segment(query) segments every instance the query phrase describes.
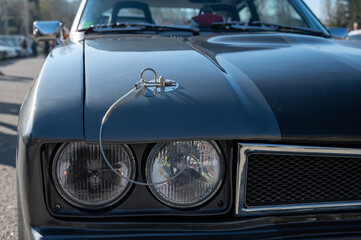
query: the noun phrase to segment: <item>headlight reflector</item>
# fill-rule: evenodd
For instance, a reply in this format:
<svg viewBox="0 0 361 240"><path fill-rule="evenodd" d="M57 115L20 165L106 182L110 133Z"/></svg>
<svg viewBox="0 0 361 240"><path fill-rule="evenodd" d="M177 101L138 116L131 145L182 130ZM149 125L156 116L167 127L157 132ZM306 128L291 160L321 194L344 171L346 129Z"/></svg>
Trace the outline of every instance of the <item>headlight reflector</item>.
<svg viewBox="0 0 361 240"><path fill-rule="evenodd" d="M221 185L224 173L224 161L221 153L215 142L211 141L189 141L187 142L170 142L156 145L149 156L146 167L146 178L148 183L153 183L165 181L172 178L181 171L185 164L190 161L186 169L176 178L166 183L150 186L151 191L160 201L169 206L181 208L189 208L198 206L209 200L217 191Z"/></svg>
<svg viewBox="0 0 361 240"><path fill-rule="evenodd" d="M71 203L79 207L90 208L100 208L108 206L122 198L126 194L129 189L131 184L127 181L123 179L113 172L104 161L98 144L87 144L83 142L74 142L62 146L56 156L53 165L53 174L54 182L60 194ZM134 180L135 172L135 162L132 154L129 148L125 145L107 144L103 144L104 151L113 167L126 177Z"/></svg>

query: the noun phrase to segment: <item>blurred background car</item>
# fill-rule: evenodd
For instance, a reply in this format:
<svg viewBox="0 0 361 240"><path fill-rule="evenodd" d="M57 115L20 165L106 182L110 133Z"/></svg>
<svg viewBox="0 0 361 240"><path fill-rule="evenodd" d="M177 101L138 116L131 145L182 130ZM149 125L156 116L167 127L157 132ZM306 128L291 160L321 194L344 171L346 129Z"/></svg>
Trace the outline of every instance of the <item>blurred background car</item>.
<svg viewBox="0 0 361 240"><path fill-rule="evenodd" d="M347 39L353 41L360 41L361 43L361 30L353 30L355 31L350 31L352 32L348 33Z"/></svg>
<svg viewBox="0 0 361 240"><path fill-rule="evenodd" d="M348 40L355 41L361 41L361 23L357 22L356 21L353 25L353 30L348 33L347 38Z"/></svg>
<svg viewBox="0 0 361 240"><path fill-rule="evenodd" d="M25 38L24 36L18 35L0 35L0 40L4 42L10 47L14 49L15 49L16 53L17 53L17 57L28 57L32 55L32 52L30 47L31 43L29 38Z"/></svg>
<svg viewBox="0 0 361 240"><path fill-rule="evenodd" d="M12 40L14 39L1 39L0 37L0 40L7 44L7 46L11 48L13 51L14 49L16 53L16 57L20 57L25 56L22 48L20 45L16 45L15 41Z"/></svg>
<svg viewBox="0 0 361 240"><path fill-rule="evenodd" d="M0 61L4 59L6 56L7 55L6 50L0 47Z"/></svg>
<svg viewBox="0 0 361 240"><path fill-rule="evenodd" d="M0 44L1 48L5 50L6 52L6 58L13 58L18 57L18 54L15 48L5 41L1 40L0 39Z"/></svg>

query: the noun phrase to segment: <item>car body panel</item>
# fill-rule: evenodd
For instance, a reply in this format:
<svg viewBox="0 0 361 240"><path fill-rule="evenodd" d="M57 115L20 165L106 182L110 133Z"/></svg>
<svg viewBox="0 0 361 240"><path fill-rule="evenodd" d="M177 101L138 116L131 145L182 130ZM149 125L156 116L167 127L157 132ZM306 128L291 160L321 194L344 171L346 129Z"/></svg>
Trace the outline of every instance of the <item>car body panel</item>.
<svg viewBox="0 0 361 240"><path fill-rule="evenodd" d="M33 140L47 140L47 141L63 139L83 139L83 51L81 43L73 43L57 47L48 57L42 69L36 78L20 111L19 124L19 135L25 142L29 142ZM58 68L59 64L63 67Z"/></svg>
<svg viewBox="0 0 361 240"><path fill-rule="evenodd" d="M102 37L86 40L85 49L86 79L85 118L85 137L87 141L96 141L101 119L109 107L119 98L129 91L140 78L140 70L150 67L154 68L158 74L179 82L180 88L167 94L158 93L154 98L138 97L120 107L115 111L108 121L104 131L104 138L111 141L138 142L185 139L200 139L291 140L335 141L360 142L361 128L358 127L361 120L361 94L361 63L359 59L361 49L354 45L345 46L335 40L292 34L269 34L247 34L197 37L172 39L166 37L129 35L114 37Z"/></svg>
<svg viewBox="0 0 361 240"><path fill-rule="evenodd" d="M241 137L252 139L279 138L279 129L272 113L263 97L255 86L244 74L240 73L236 76L232 76L222 71L214 64L182 40L153 36L121 36L113 38L102 38L90 40L86 40L85 53L86 74L85 123L85 130L86 140L91 141L97 140L100 122L108 107L130 90L139 79L141 70L150 67L155 69L158 74L178 82L180 86L176 91L165 93L159 93L153 97L147 97L141 96L123 105L111 116L104 129L104 139L128 142L141 142L177 139L231 139ZM243 78L242 82L238 83L233 78ZM222 115L225 111L229 115ZM105 75L104 72L113 72ZM246 92L243 88L248 88Z"/></svg>
<svg viewBox="0 0 361 240"><path fill-rule="evenodd" d="M18 131L17 159L16 164L17 168L19 227L19 239L32 239L30 226L26 223L30 222L34 225L43 225L44 221L48 222L52 220L46 208L45 199L42 186L41 155L41 149L44 143L63 141L72 140L83 140L83 57L82 44L78 43L68 43L70 44L60 46L53 50L46 60L42 69L35 79L31 88L21 108L19 116ZM28 203L37 203L33 206L29 207ZM62 68L58 69L60 63Z"/></svg>

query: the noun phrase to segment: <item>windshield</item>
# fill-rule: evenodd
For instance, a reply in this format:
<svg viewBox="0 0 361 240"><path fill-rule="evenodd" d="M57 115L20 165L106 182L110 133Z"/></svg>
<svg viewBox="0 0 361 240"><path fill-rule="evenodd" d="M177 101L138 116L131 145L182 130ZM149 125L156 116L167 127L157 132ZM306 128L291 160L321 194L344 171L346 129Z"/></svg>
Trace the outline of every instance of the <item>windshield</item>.
<svg viewBox="0 0 361 240"><path fill-rule="evenodd" d="M327 35L327 31L304 4L301 0L198 0L150 0L134 1L112 0L88 0L78 26L78 30L84 29L96 25L112 24L121 23L152 24L176 26L184 26L195 27L208 32L212 24L222 22L243 22L260 21L274 24L278 24L308 29L321 32Z"/></svg>

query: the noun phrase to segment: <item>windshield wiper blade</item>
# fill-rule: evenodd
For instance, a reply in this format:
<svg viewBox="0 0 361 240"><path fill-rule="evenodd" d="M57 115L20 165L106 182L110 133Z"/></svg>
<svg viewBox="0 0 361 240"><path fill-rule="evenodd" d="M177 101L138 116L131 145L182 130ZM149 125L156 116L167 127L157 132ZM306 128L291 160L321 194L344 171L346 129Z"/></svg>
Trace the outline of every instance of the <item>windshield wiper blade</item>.
<svg viewBox="0 0 361 240"><path fill-rule="evenodd" d="M226 28L234 30L249 31L277 31L286 32L299 33L303 34L310 35L325 37L330 37L324 33L320 31L310 29L306 28L290 26L286 25L277 24L260 21L241 22L239 21L233 21L231 22L225 22L215 23L211 26L214 28Z"/></svg>
<svg viewBox="0 0 361 240"><path fill-rule="evenodd" d="M217 29L231 29L247 31L258 30L264 31L271 30L277 30L277 28L272 26L273 27L263 25L255 24L251 23L253 22L235 21L229 21L227 22L217 22L212 24L212 28Z"/></svg>
<svg viewBox="0 0 361 240"><path fill-rule="evenodd" d="M91 25L90 27L89 27L78 30L79 32L83 32L86 34L90 32L97 32L118 31L145 31L149 30L166 31L173 30L177 31L181 31L192 32L194 36L199 34L199 29L190 27L188 26L168 25L164 25L145 23L139 23L117 22L119 23Z"/></svg>

